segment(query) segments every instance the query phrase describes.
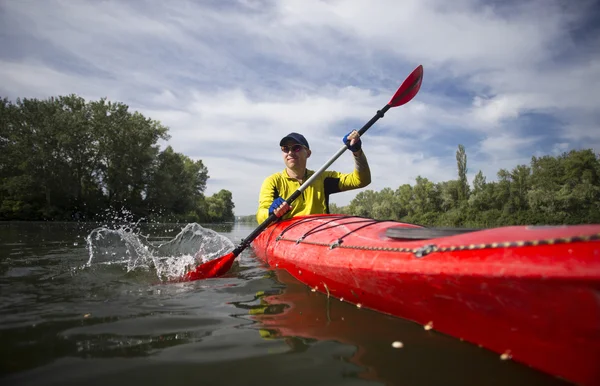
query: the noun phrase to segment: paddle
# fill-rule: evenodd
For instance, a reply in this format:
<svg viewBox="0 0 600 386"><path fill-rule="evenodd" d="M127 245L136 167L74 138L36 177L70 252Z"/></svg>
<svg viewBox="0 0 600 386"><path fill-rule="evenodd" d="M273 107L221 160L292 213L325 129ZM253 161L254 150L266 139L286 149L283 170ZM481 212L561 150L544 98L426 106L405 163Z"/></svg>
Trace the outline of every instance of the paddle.
<svg viewBox="0 0 600 386"><path fill-rule="evenodd" d="M225 274L231 267L236 257L259 235L272 223L279 218L274 214L272 214L261 224L236 247L233 251L226 255L199 265L192 271L185 274L181 281L190 281L215 277ZM419 90L421 85L423 73L423 68L420 64L405 80L388 103L382 109L377 111L376 115L357 132L361 136L379 119L391 108L403 105L412 100ZM347 150L347 146L343 145L341 149L328 161L295 191L286 201L290 204L324 171L342 154Z"/></svg>

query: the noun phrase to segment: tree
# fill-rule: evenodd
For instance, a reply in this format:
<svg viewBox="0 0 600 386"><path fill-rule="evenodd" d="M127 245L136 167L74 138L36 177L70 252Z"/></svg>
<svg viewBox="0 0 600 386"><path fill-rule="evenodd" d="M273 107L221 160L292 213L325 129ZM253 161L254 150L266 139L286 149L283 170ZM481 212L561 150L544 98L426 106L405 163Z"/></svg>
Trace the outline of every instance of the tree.
<svg viewBox="0 0 600 386"><path fill-rule="evenodd" d="M364 190L366 191L359 192L351 202L350 201L349 208L350 212L354 214L354 215L367 217L371 215L373 211L373 205L376 200L376 193L372 190Z"/></svg>
<svg viewBox="0 0 600 386"><path fill-rule="evenodd" d="M197 210L202 205L208 177L208 172L201 160L196 161L176 152L169 146L158 155L156 163L149 178L146 200L150 209L156 213L166 213L176 215L186 215ZM202 221L206 218L198 216ZM201 212L195 215L206 214Z"/></svg>
<svg viewBox="0 0 600 386"><path fill-rule="evenodd" d="M219 221L234 221L234 216L233 211L234 205L232 199L232 194L230 191L222 189L217 193L207 198L208 210L208 214L210 221L218 222Z"/></svg>
<svg viewBox="0 0 600 386"><path fill-rule="evenodd" d="M371 216L378 219L398 219L397 213L395 209L396 205L396 200L394 192L391 188L385 188L380 191L376 193L376 197L375 202L372 207Z"/></svg>
<svg viewBox="0 0 600 386"><path fill-rule="evenodd" d="M469 187L467 177L467 157L466 152L464 146L460 144L456 153L456 157L457 163L459 181L458 188L458 200L462 202L468 201L469 193Z"/></svg>
<svg viewBox="0 0 600 386"><path fill-rule="evenodd" d="M527 192L530 190L530 168L524 165L519 165L513 169L510 175L511 182L510 187L510 200L513 208L518 211L528 210Z"/></svg>
<svg viewBox="0 0 600 386"><path fill-rule="evenodd" d="M486 178L483 174L481 170L479 170L479 171L474 178L473 183L473 193L476 194L481 193L484 191L486 183Z"/></svg>
<svg viewBox="0 0 600 386"><path fill-rule="evenodd" d="M413 187L409 184L403 184L395 191L395 195L397 198L396 202L398 206L396 210L398 219L400 219L406 216L414 215L414 209L412 205L413 195Z"/></svg>
<svg viewBox="0 0 600 386"><path fill-rule="evenodd" d="M161 153L157 141L169 139L168 129L159 122L143 116L138 112L130 112L128 105L101 100L89 102L75 95L39 99L18 99L14 104L5 99L0 99L0 219L34 220L101 219L108 209L111 213L125 209L135 217L145 217L152 211L152 215L182 219L201 220L209 218L208 207L203 194L209 174L201 160L194 161L168 147ZM233 202L229 199L218 196L216 200L224 205L223 216L229 218L232 214Z"/></svg>
<svg viewBox="0 0 600 386"><path fill-rule="evenodd" d="M127 106L120 103L115 104L102 100L93 104L94 114L94 128L99 137L99 177L103 189L106 193L109 206L116 207L128 206L136 212L143 213L143 194L146 190L153 164L159 152L158 139L168 140L167 129L156 121L146 118L137 112L130 114Z"/></svg>
<svg viewBox="0 0 600 386"><path fill-rule="evenodd" d="M473 191L469 198L468 204L470 209L476 212L480 212L488 210L492 208L492 201L495 194L494 190L495 184L491 184L486 182L486 178L480 170L474 178L473 183Z"/></svg>
<svg viewBox="0 0 600 386"><path fill-rule="evenodd" d="M437 189L440 194L440 203L442 211L448 211L455 208L459 207L461 200L461 191L463 190L461 180L451 180L443 182L437 184Z"/></svg>
<svg viewBox="0 0 600 386"><path fill-rule="evenodd" d="M413 198L412 203L414 218L421 219L428 217L432 214L439 211L439 193L434 184L426 178L417 175L415 187L413 189Z"/></svg>

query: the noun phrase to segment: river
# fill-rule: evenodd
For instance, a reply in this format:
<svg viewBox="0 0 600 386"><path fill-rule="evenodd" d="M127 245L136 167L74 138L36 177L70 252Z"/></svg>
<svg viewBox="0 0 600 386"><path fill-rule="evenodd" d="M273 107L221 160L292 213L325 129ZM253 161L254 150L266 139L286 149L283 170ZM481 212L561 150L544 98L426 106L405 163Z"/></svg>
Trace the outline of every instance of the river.
<svg viewBox="0 0 600 386"><path fill-rule="evenodd" d="M407 321L352 306L312 291L285 273L268 269L256 259L251 248L244 250L226 277L187 283L170 282L169 278L181 272L194 257L193 249L218 254L220 248L238 243L255 228L251 225L146 224L125 226L110 224L0 222L0 383L14 385L312 385L560 385L565 383L553 377L509 360L501 360L497 354ZM210 243L199 245L216 236Z"/></svg>

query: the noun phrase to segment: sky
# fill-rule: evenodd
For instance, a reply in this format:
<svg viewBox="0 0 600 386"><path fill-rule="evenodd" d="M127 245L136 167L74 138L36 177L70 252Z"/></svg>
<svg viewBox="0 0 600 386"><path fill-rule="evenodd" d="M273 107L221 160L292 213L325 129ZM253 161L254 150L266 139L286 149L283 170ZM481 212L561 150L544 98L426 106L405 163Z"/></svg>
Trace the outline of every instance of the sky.
<svg viewBox="0 0 600 386"><path fill-rule="evenodd" d="M232 192L236 215L254 215L263 178L285 169L278 141L290 132L304 133L312 151L307 167L316 171L341 149L343 135L366 124L390 99L405 78L420 64L424 70L422 88L410 103L390 110L361 139L371 169L372 182L367 188L333 195L330 202L346 206L358 192L415 183L417 175L438 183L457 178L456 152L460 143L466 148L469 182L480 169L489 181L495 181L497 171L530 163L532 156L559 155L572 149L600 149L600 1L582 0L485 1L473 0L237 0L174 1L146 0L0 0L0 98L41 98L75 93L89 101L103 98L122 103L169 128L170 140L160 143L195 160L201 159L208 169L207 196L226 188ZM329 169L351 173L354 161L347 151Z"/></svg>

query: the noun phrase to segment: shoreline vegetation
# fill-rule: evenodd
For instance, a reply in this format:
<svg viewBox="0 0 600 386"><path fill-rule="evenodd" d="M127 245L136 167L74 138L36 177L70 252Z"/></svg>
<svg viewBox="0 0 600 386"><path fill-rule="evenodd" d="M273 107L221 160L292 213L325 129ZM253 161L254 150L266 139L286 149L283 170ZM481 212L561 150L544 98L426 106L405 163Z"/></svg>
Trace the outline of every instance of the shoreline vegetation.
<svg viewBox="0 0 600 386"><path fill-rule="evenodd" d="M151 222L195 222L214 223L234 221L232 193L226 189L209 196L204 194L209 177L208 170L200 159L195 161L169 147L159 151L158 140L169 140L168 129L159 122L145 117L138 112L131 112L126 104L109 102L104 98L97 101L87 102L76 94L45 99L18 99L14 103L5 98L0 100L0 220L59 221L99 221L122 217L141 219Z"/></svg>
<svg viewBox="0 0 600 386"><path fill-rule="evenodd" d="M223 189L209 197L204 194L209 177L208 170L201 160L193 160L168 146L160 152L158 141L170 139L167 127L136 112L130 112L127 104L108 102L105 98L89 102L73 94L45 99L17 99L14 103L5 98L0 100L0 221L41 221L102 222L106 220L147 223L174 223L193 222L211 224L242 222L257 225L255 215L235 216L232 192ZM489 182L480 170L469 184L467 177L467 155L463 145L458 145L456 156L458 174L456 179L435 183L422 176L417 177L414 184L404 184L395 188L360 191L347 206L330 205L330 213L369 217L381 220L395 220L427 226L485 228L512 225L547 225L600 223L600 156L590 149L572 150L557 156L532 157L530 165L517 165L511 170L499 169L496 182Z"/></svg>

